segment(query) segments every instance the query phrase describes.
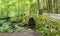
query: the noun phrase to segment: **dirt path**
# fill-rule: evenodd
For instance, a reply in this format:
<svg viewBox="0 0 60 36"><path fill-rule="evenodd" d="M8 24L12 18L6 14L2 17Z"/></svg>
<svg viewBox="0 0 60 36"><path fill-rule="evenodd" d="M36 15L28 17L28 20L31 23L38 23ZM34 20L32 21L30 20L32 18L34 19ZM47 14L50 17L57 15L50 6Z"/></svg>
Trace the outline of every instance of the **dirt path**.
<svg viewBox="0 0 60 36"><path fill-rule="evenodd" d="M50 17L54 19L60 20L60 14L52 14L48 13L44 13L42 14Z"/></svg>
<svg viewBox="0 0 60 36"><path fill-rule="evenodd" d="M33 31L28 31L20 32L8 33L0 33L0 36L40 36L36 33L35 33L34 29Z"/></svg>

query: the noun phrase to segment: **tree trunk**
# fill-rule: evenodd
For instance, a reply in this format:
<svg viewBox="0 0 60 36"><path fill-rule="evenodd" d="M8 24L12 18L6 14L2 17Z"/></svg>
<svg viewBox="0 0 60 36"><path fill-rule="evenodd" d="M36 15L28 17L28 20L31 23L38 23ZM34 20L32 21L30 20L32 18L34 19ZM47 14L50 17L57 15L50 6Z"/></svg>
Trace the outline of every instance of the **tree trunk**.
<svg viewBox="0 0 60 36"><path fill-rule="evenodd" d="M41 1L37 0L38 8L39 15L42 15L42 10L40 8L40 2Z"/></svg>
<svg viewBox="0 0 60 36"><path fill-rule="evenodd" d="M58 0L56 0L56 13L58 13Z"/></svg>
<svg viewBox="0 0 60 36"><path fill-rule="evenodd" d="M48 0L48 13L52 13L52 0Z"/></svg>

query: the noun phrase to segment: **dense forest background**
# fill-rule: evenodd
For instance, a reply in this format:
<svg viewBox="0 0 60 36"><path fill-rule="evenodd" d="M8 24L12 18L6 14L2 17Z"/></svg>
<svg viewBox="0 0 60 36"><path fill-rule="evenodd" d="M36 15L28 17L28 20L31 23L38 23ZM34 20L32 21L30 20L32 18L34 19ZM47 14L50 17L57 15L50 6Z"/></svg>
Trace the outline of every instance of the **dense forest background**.
<svg viewBox="0 0 60 36"><path fill-rule="evenodd" d="M19 17L20 16L28 13L29 14L34 13L35 14L39 14L47 12L48 13L60 13L60 4L59 6L60 0L0 0L0 18L6 17L10 16L8 17L15 17L15 16Z"/></svg>

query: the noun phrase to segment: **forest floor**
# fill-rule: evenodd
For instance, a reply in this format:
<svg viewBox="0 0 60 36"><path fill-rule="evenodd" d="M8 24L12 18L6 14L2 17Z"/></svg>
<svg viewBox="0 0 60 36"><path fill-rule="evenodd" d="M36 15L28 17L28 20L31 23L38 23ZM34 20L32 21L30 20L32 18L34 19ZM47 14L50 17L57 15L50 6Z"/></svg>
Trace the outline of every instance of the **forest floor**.
<svg viewBox="0 0 60 36"><path fill-rule="evenodd" d="M33 30L29 31L20 32L8 33L0 33L0 36L41 36L39 35Z"/></svg>

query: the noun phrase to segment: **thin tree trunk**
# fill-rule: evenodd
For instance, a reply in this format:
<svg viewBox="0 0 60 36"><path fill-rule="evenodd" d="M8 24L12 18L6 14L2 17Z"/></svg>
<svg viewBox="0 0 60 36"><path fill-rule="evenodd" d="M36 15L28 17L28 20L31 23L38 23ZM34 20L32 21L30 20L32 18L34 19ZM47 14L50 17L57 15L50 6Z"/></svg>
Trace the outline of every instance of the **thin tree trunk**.
<svg viewBox="0 0 60 36"><path fill-rule="evenodd" d="M48 13L52 13L52 0L48 0Z"/></svg>
<svg viewBox="0 0 60 36"><path fill-rule="evenodd" d="M56 0L56 13L58 13L58 0Z"/></svg>
<svg viewBox="0 0 60 36"><path fill-rule="evenodd" d="M42 10L40 8L40 2L41 1L37 0L38 8L39 15L42 15Z"/></svg>
<svg viewBox="0 0 60 36"><path fill-rule="evenodd" d="M54 7L55 11L54 9L55 13L58 13L58 0L54 0Z"/></svg>

